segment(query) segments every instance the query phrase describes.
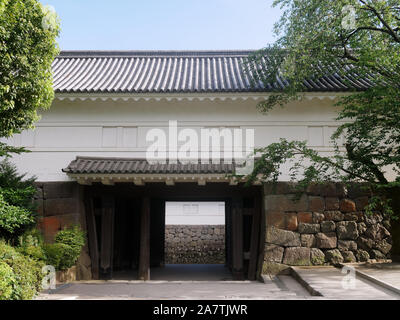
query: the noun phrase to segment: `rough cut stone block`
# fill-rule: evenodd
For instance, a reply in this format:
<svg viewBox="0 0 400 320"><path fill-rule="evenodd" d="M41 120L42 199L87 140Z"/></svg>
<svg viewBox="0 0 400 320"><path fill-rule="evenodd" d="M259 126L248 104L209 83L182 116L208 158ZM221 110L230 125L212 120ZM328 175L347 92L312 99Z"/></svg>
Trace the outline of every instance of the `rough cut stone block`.
<svg viewBox="0 0 400 320"><path fill-rule="evenodd" d="M271 228L267 228L266 235L266 242L272 244L274 244L282 246L292 246L297 247L301 246L300 235L300 234L290 231L278 229L274 227L269 227Z"/></svg>
<svg viewBox="0 0 400 320"><path fill-rule="evenodd" d="M374 244L374 240L367 238L363 236L362 236L357 239L357 244L359 248L367 251L371 249L372 248Z"/></svg>
<svg viewBox="0 0 400 320"><path fill-rule="evenodd" d="M282 262L284 252L284 248L276 245L271 244L265 246L264 257L264 261L280 263Z"/></svg>
<svg viewBox="0 0 400 320"><path fill-rule="evenodd" d="M380 251L385 254L388 254L390 251L392 247L392 246L385 238L384 240L376 241L373 246L374 248L379 250Z"/></svg>
<svg viewBox="0 0 400 320"><path fill-rule="evenodd" d="M283 212L272 212L268 211L267 213L266 211L266 221L267 227L268 227L272 226L277 228L284 229L286 225L285 218L285 213Z"/></svg>
<svg viewBox="0 0 400 320"><path fill-rule="evenodd" d="M369 260L370 256L368 252L364 250L359 249L358 251L357 249L356 255L357 261L361 262L365 262Z"/></svg>
<svg viewBox="0 0 400 320"><path fill-rule="evenodd" d="M34 197L34 199L43 199L43 187L41 186L36 185L36 191Z"/></svg>
<svg viewBox="0 0 400 320"><path fill-rule="evenodd" d="M284 253L283 262L284 264L291 265L296 265L301 266L310 265L310 248L300 247L292 247L290 248L286 248Z"/></svg>
<svg viewBox="0 0 400 320"><path fill-rule="evenodd" d="M358 183L356 184L352 184L349 186L348 187L348 191L347 193L349 198L353 198L353 199L361 197L367 196L367 197L371 195L367 184L363 183Z"/></svg>
<svg viewBox="0 0 400 320"><path fill-rule="evenodd" d="M336 186L335 183L325 183L321 184L315 183L311 183L307 188L306 192L311 195L318 196L323 196L334 197L338 195L338 191Z"/></svg>
<svg viewBox="0 0 400 320"><path fill-rule="evenodd" d="M359 211L364 211L366 206L367 206L369 202L369 198L366 196L362 197L359 197L355 199L356 209Z"/></svg>
<svg viewBox="0 0 400 320"><path fill-rule="evenodd" d="M325 198L325 206L326 210L334 211L339 210L339 198L335 197L329 197Z"/></svg>
<svg viewBox="0 0 400 320"><path fill-rule="evenodd" d="M351 251L343 251L342 254L344 262L349 263L353 263L357 261L355 256L353 252Z"/></svg>
<svg viewBox="0 0 400 320"><path fill-rule="evenodd" d="M61 198L57 199L48 199L44 201L44 215L47 216L52 216L65 214L74 213L78 212L78 203L76 199L72 198Z"/></svg>
<svg viewBox="0 0 400 320"><path fill-rule="evenodd" d="M89 254L83 250L82 251L78 259L77 263L86 267L90 267L91 265L91 260Z"/></svg>
<svg viewBox="0 0 400 320"><path fill-rule="evenodd" d="M370 238L376 240L381 240L385 238L390 236L390 233L386 228L379 224L375 225L373 225L368 228L365 232L365 235Z"/></svg>
<svg viewBox="0 0 400 320"><path fill-rule="evenodd" d="M308 200L306 195L302 195L299 200L295 195L266 195L265 198L265 209L268 211L307 211L308 207Z"/></svg>
<svg viewBox="0 0 400 320"><path fill-rule="evenodd" d="M363 213L361 212L352 212L350 213L345 213L344 216L344 220L349 221L362 221L363 219Z"/></svg>
<svg viewBox="0 0 400 320"><path fill-rule="evenodd" d="M311 263L314 265L323 265L325 261L325 255L320 249L316 248L311 248L310 251L310 255Z"/></svg>
<svg viewBox="0 0 400 320"><path fill-rule="evenodd" d="M313 223L313 216L312 212L299 212L297 215L298 224L299 223Z"/></svg>
<svg viewBox="0 0 400 320"><path fill-rule="evenodd" d="M343 257L338 249L332 249L334 250L329 250L325 252L325 257L326 261L327 261L332 264L338 264L343 262Z"/></svg>
<svg viewBox="0 0 400 320"><path fill-rule="evenodd" d="M355 241L349 240L338 240L338 249L342 251L356 251L357 249L357 243Z"/></svg>
<svg viewBox="0 0 400 320"><path fill-rule="evenodd" d="M353 221L342 221L337 223L337 231L338 239L344 240L348 239L349 240L354 240L358 238L358 232L357 223Z"/></svg>
<svg viewBox="0 0 400 320"><path fill-rule="evenodd" d="M320 224L313 224L301 223L300 225L299 223L298 229L299 233L314 234L320 232Z"/></svg>
<svg viewBox="0 0 400 320"><path fill-rule="evenodd" d="M292 231L293 231L297 230L298 226L297 215L296 213L286 213L286 229Z"/></svg>
<svg viewBox="0 0 400 320"><path fill-rule="evenodd" d="M371 214L367 214L364 216L364 220L367 225L370 226L376 224L377 224L383 221L383 218L381 214L379 213L375 213Z"/></svg>
<svg viewBox="0 0 400 320"><path fill-rule="evenodd" d="M359 235L365 234L364 233L367 229L367 227L365 223L363 222L357 224L358 228Z"/></svg>
<svg viewBox="0 0 400 320"><path fill-rule="evenodd" d="M323 221L321 224L321 231L324 233L334 232L336 230L336 226L335 222L331 221Z"/></svg>
<svg viewBox="0 0 400 320"><path fill-rule="evenodd" d="M387 219L388 220L384 220L383 219L382 224L386 229L390 230L391 228L391 221Z"/></svg>
<svg viewBox="0 0 400 320"><path fill-rule="evenodd" d="M344 214L339 211L326 211L324 212L325 220L332 221L342 221L344 218Z"/></svg>
<svg viewBox="0 0 400 320"><path fill-rule="evenodd" d="M44 216L44 200L42 199L36 199L35 198L34 203L36 207L36 211L39 217L40 216Z"/></svg>
<svg viewBox="0 0 400 320"><path fill-rule="evenodd" d="M319 233L316 235L317 247L320 248L325 249L336 248L337 246L337 240L336 233Z"/></svg>
<svg viewBox="0 0 400 320"><path fill-rule="evenodd" d="M267 195L274 195L289 194L293 194L296 192L296 188L295 183L287 182L277 182L275 183L264 183L264 194Z"/></svg>
<svg viewBox="0 0 400 320"><path fill-rule="evenodd" d="M342 199L340 202L339 207L340 205L340 211L345 212L343 213L354 212L356 211L356 207L355 202L349 199Z"/></svg>
<svg viewBox="0 0 400 320"><path fill-rule="evenodd" d="M313 212L313 223L322 223L320 222L324 221L325 217L324 214L316 212Z"/></svg>
<svg viewBox="0 0 400 320"><path fill-rule="evenodd" d="M315 247L316 245L316 240L314 235L312 234L301 234L301 243L302 247L310 247L308 248Z"/></svg>
<svg viewBox="0 0 400 320"><path fill-rule="evenodd" d="M325 210L325 202L323 197L310 196L309 199L309 210L312 211L320 212Z"/></svg>
<svg viewBox="0 0 400 320"><path fill-rule="evenodd" d="M378 250L374 249L370 251L370 256L372 259L376 259L378 260L382 259L386 259L386 256L381 252Z"/></svg>
<svg viewBox="0 0 400 320"><path fill-rule="evenodd" d="M289 268L289 266L283 264L272 262L264 261L263 263L262 270L262 274L264 274L270 276L276 275L282 273L282 272L286 272Z"/></svg>
<svg viewBox="0 0 400 320"><path fill-rule="evenodd" d="M43 218L39 218L38 225L38 227L42 232L44 236L44 240L48 243L53 241L56 234L60 229L61 231L61 225L59 220L58 217L41 217Z"/></svg>
<svg viewBox="0 0 400 320"><path fill-rule="evenodd" d="M77 183L75 182L48 182L43 184L43 195L44 199L66 198L73 198L77 187Z"/></svg>
<svg viewBox="0 0 400 320"><path fill-rule="evenodd" d="M62 229L75 225L79 224L79 214L75 213L77 214L74 214L60 215L56 217L59 219L61 228Z"/></svg>

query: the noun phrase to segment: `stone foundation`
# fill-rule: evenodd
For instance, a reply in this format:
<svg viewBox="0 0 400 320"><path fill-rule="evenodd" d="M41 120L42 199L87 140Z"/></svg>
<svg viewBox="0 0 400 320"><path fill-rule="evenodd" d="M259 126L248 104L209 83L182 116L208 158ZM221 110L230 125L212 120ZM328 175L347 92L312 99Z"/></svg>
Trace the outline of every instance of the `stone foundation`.
<svg viewBox="0 0 400 320"><path fill-rule="evenodd" d="M381 260L390 258L390 252L392 245L392 238L390 232L390 220L377 211L372 215L366 215L364 209L369 200L369 196L358 187L354 186L348 190L342 184L331 184L310 186L305 194L300 197L295 195L294 185L290 183L279 182L276 186L269 184L264 185L264 206L266 221L263 273L276 273L288 266L335 264L343 262L362 262L370 259Z"/></svg>
<svg viewBox="0 0 400 320"><path fill-rule="evenodd" d="M165 264L225 264L225 225L166 225L165 246Z"/></svg>
<svg viewBox="0 0 400 320"><path fill-rule="evenodd" d="M75 182L52 182L40 183L36 183L37 191L35 198L39 217L38 222L38 228L42 231L45 242L51 243L54 239L56 233L66 227L79 224L83 230L86 230L86 223L84 213L82 197L82 187ZM81 255L78 260L75 273L77 280L89 280L92 278L91 273L91 263L87 243L83 249Z"/></svg>

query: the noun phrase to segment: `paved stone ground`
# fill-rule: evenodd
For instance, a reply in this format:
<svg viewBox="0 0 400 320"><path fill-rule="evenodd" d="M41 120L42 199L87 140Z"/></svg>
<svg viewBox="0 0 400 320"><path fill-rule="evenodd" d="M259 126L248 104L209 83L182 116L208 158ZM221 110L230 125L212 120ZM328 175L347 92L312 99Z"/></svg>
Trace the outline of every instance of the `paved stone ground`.
<svg viewBox="0 0 400 320"><path fill-rule="evenodd" d="M219 281L232 280L232 276L228 269L224 265L218 264L168 264L163 267L155 268L151 268L150 276L152 280L179 281ZM125 280L130 279L132 280L137 279L137 271L120 271L118 272L114 272L113 277L114 280Z"/></svg>
<svg viewBox="0 0 400 320"><path fill-rule="evenodd" d="M362 264L352 264L350 265L366 274L372 276L378 280L383 281L395 287L400 290L400 263L377 263L371 264L366 263Z"/></svg>
<svg viewBox="0 0 400 320"><path fill-rule="evenodd" d="M393 292L371 282L363 279L357 276L353 277L349 274L341 272L341 269L332 267L295 267L294 269L297 273L310 287L322 294L324 299L355 300L400 300L400 295Z"/></svg>
<svg viewBox="0 0 400 320"><path fill-rule="evenodd" d="M182 300L199 300L250 299L254 300L287 299L305 299L310 296L298 296L295 292L290 290L286 291L281 288L273 281L265 284L260 282L249 281L241 282L233 282L229 281L219 282L214 281L212 282L203 281L199 282L171 282L151 281L146 283L132 282L122 282L113 281L102 283L74 283L57 290L55 294L49 294L43 293L36 299L41 300L50 300L99 299L101 300L106 299L135 299L173 300L177 299Z"/></svg>
<svg viewBox="0 0 400 320"><path fill-rule="evenodd" d="M319 299L352 300L387 300L400 299L400 295L377 285L369 281L356 276L353 283L345 281L350 276L341 273L341 269L330 267L296 267L294 271L311 287L323 296L312 296L292 276L281 275L272 279L264 277L265 283L254 281L152 281L145 282L141 281L128 281L124 280L77 282L59 287L51 294L44 292L37 297L38 300L57 300L94 299L99 300L124 299L133 299L138 300L142 299L167 300L184 299L195 300L222 300L227 299L278 300Z"/></svg>

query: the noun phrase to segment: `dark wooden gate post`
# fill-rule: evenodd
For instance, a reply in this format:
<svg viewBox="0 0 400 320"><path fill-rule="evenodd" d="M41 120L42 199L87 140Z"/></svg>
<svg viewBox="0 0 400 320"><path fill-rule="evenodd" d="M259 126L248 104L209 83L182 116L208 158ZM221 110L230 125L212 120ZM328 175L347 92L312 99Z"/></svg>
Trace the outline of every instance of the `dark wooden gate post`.
<svg viewBox="0 0 400 320"><path fill-rule="evenodd" d="M141 217L140 242L140 250L139 265L138 276L139 280L150 280L150 201L149 197L145 197L142 202Z"/></svg>
<svg viewBox="0 0 400 320"><path fill-rule="evenodd" d="M244 257L243 252L243 199L238 197L233 199L232 204L232 257L233 266L232 271L233 276L234 280L243 280L244 277L243 264Z"/></svg>
<svg viewBox="0 0 400 320"><path fill-rule="evenodd" d="M95 279L99 279L99 253L97 235L95 219L94 211L93 198L86 198L85 201L85 206L86 222L88 234L88 238L89 252L91 260L91 264L92 278Z"/></svg>
<svg viewBox="0 0 400 320"><path fill-rule="evenodd" d="M260 198L255 196L254 201L254 205L252 217L251 235L250 240L250 255L248 271L248 280L255 280L256 278L257 264L260 233L261 211Z"/></svg>
<svg viewBox="0 0 400 320"><path fill-rule="evenodd" d="M114 225L115 201L113 197L109 196L103 196L102 199L102 208L101 231L101 242L100 265L101 273L107 277L112 278L113 265L113 261Z"/></svg>

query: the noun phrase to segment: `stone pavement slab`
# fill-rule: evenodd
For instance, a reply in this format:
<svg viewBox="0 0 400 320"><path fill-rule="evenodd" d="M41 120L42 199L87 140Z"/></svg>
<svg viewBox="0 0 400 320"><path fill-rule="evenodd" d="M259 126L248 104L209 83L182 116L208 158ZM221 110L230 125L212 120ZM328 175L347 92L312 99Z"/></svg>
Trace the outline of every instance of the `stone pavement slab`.
<svg viewBox="0 0 400 320"><path fill-rule="evenodd" d="M395 287L400 291L400 263L367 263L355 265L351 264L353 266L358 270L371 276L377 279L385 282Z"/></svg>
<svg viewBox="0 0 400 320"><path fill-rule="evenodd" d="M294 272L302 279L313 289L321 294L323 299L354 300L400 300L400 295L395 293L367 280L361 278L354 273L348 273L349 271L342 273L342 270L338 268L327 266L329 267L293 267Z"/></svg>
<svg viewBox="0 0 400 320"><path fill-rule="evenodd" d="M106 281L102 283L84 283L76 282L57 290L55 294L41 293L36 300L53 300L98 299L138 299L173 300L177 299L184 300L234 300L238 299L265 300L302 299L310 298L306 292L304 297L289 290L282 290L273 280L266 283L254 281L245 281L241 282L231 281L216 282L198 281L168 282L156 281L140 282L136 281L126 282Z"/></svg>
<svg viewBox="0 0 400 320"><path fill-rule="evenodd" d="M139 300L143 299L162 300L230 300L242 299L261 300L319 300L323 299L334 300L400 300L400 295L373 282L357 276L355 272L350 273L342 272L341 268L329 267L292 267L294 275L280 275L273 277L263 276L264 283L255 281L131 281L121 280L99 281L76 282L62 286L52 292L43 292L36 299L41 300L73 300L78 299L87 300L124 300L128 299ZM394 274L397 275L397 270L393 270ZM311 290L315 295L309 294ZM303 285L297 280L302 280ZM308 287L307 291L304 285Z"/></svg>

